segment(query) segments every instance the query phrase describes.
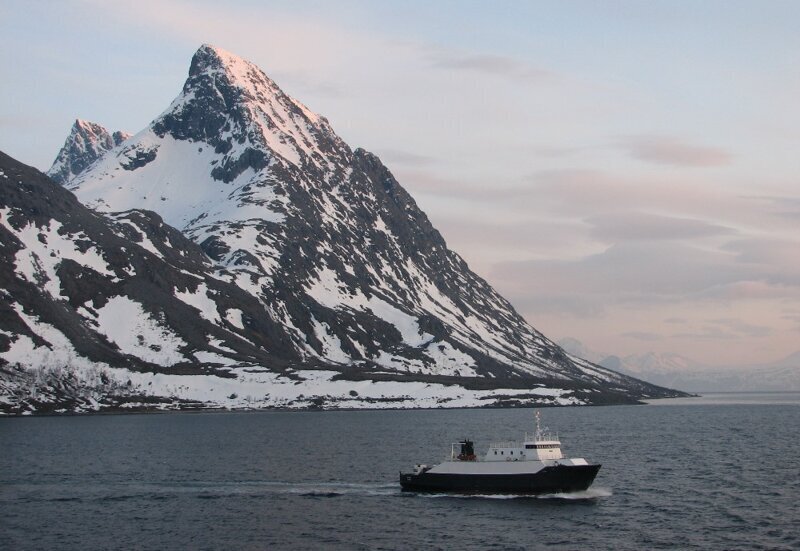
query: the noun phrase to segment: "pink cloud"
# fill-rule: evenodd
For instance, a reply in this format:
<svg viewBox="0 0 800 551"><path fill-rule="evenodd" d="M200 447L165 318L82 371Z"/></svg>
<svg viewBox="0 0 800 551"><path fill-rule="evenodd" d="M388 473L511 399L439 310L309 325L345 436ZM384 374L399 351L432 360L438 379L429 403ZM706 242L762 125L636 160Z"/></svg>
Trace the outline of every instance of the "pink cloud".
<svg viewBox="0 0 800 551"><path fill-rule="evenodd" d="M719 148L689 144L674 138L662 136L631 136L621 140L621 144L629 153L633 157L645 161L654 163L690 167L709 167L729 164L732 156L727 152Z"/></svg>

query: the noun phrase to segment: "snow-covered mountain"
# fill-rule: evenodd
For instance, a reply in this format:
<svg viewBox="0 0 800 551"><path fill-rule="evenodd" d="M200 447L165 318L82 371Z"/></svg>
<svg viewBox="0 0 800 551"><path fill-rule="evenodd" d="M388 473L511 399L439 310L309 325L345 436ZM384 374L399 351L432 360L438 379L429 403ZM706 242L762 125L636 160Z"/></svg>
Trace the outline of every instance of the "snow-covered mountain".
<svg viewBox="0 0 800 551"><path fill-rule="evenodd" d="M221 339L227 344L205 351L227 359L215 362L228 374L226 386L208 379L220 374L194 374L202 380L197 389L174 393L177 398L231 406L218 394L211 398L199 388L232 388L231 397L249 393L251 405L361 407L380 402L395 407L490 405L500 403L626 403L644 397L666 396L673 393L570 356L523 320L505 300L453 253L414 201L378 159L367 151L352 150L333 131L327 120L285 94L257 66L213 46L202 46L193 57L188 78L180 95L148 127L107 152L64 183L80 200L108 216L116 228L136 226L132 236L157 246L144 226L151 227L158 217L131 208L155 211L167 224L176 228L208 256L192 269L181 268L179 274L199 279L195 286L168 276L158 280L164 292L220 331L233 332L263 354L231 348L223 337L208 334L208 343ZM107 335L110 318L97 309L122 299L141 305L140 321L146 318L181 337L172 359L149 363L144 369L177 379L188 364L202 372L206 366L166 308L143 302L143 297L117 294L112 289L97 297L85 294L73 298L65 281L49 284L56 304L66 300L78 310L75 322ZM273 388L277 374L292 377L296 392L294 402ZM131 368L148 361L148 346L127 348ZM226 291L210 282L238 289L236 304L227 304ZM61 277L57 260L48 273L48 282ZM14 278L37 269L21 267L17 261ZM174 250L183 250L171 236L167 241ZM23 356L15 356L17 365L26 366ZM163 397L163 387L150 395ZM39 246L19 239L28 248Z"/></svg>
<svg viewBox="0 0 800 551"><path fill-rule="evenodd" d="M788 391L800 391L800 351L797 351L780 360L758 367L752 371L748 371L742 382L739 386L739 389L756 387L765 390Z"/></svg>
<svg viewBox="0 0 800 551"><path fill-rule="evenodd" d="M790 355L780 361L747 367L738 366L722 367L708 366L676 353L666 352L660 353L652 352L622 356L611 355L596 351L586 346L579 340L569 337L557 341L567 352L602 366L655 384L690 392L786 391L800 391L800 351Z"/></svg>
<svg viewBox="0 0 800 551"><path fill-rule="evenodd" d="M120 131L110 132L101 125L77 118L63 147L59 152L53 164L47 173L56 182L63 184L70 180L76 175L81 173L104 154L130 137L128 133Z"/></svg>
<svg viewBox="0 0 800 551"><path fill-rule="evenodd" d="M597 362L601 365L636 376L683 373L704 369L702 365L680 354L669 352L660 353L652 352L628 355L622 358L614 355L606 356Z"/></svg>
<svg viewBox="0 0 800 551"><path fill-rule="evenodd" d="M557 340L558 344L569 353L606 367L636 376L650 375L664 373L687 372L705 369L705 366L685 356L671 352L660 353L654 352L627 355L622 357L591 349L577 339L570 337Z"/></svg>

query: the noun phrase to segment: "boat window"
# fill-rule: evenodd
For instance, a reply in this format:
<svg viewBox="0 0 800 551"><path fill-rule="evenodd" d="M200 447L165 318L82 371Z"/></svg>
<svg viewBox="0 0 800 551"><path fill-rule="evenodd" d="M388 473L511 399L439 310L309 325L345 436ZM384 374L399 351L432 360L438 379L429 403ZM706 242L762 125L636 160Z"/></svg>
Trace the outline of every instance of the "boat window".
<svg viewBox="0 0 800 551"><path fill-rule="evenodd" d="M501 450L500 454L501 452L501 456L502 455L505 453Z"/></svg>
<svg viewBox="0 0 800 551"><path fill-rule="evenodd" d="M497 455L497 450L494 450L494 455Z"/></svg>
<svg viewBox="0 0 800 551"><path fill-rule="evenodd" d="M514 453L513 449L510 453L512 456Z"/></svg>
<svg viewBox="0 0 800 551"><path fill-rule="evenodd" d="M535 447L536 446L532 444L529 444L525 445L525 448L528 449L534 449Z"/></svg>

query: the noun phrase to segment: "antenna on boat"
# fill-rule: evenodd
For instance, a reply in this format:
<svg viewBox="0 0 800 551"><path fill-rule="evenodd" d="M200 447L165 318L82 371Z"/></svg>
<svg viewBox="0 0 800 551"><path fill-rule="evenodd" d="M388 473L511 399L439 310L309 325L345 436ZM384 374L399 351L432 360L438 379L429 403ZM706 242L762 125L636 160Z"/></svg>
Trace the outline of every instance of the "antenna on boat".
<svg viewBox="0 0 800 551"><path fill-rule="evenodd" d="M535 410L536 432L535 440L540 440L541 438L540 415L540 412L537 408L537 410Z"/></svg>

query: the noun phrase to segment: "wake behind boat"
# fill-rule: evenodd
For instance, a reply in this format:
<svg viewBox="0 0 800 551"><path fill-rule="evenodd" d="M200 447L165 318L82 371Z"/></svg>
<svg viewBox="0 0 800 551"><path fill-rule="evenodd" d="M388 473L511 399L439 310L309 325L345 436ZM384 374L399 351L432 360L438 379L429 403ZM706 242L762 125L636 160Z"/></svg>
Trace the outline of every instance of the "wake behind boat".
<svg viewBox="0 0 800 551"><path fill-rule="evenodd" d="M564 458L558 436L540 427L540 413L536 411L536 430L532 438L526 433L523 443L509 442L492 443L483 457L475 456L473 442L468 439L452 444L450 457L442 463L432 466L417 464L412 473L400 473L400 483L403 491L503 494L532 494L570 492L586 490L593 482L600 468L601 464L591 464L582 458Z"/></svg>

